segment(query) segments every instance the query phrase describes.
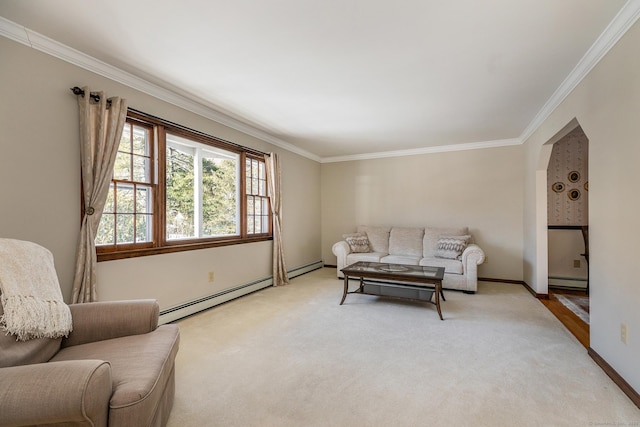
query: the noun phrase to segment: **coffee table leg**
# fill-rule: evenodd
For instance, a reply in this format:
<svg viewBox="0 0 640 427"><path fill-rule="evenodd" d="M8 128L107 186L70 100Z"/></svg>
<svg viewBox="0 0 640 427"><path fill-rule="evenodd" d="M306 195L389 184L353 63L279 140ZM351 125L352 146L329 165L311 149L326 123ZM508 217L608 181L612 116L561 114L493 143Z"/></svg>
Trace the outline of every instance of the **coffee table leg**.
<svg viewBox="0 0 640 427"><path fill-rule="evenodd" d="M342 305L346 297L348 289L348 278L347 274L344 274L344 288L342 300L341 299L340 305Z"/></svg>
<svg viewBox="0 0 640 427"><path fill-rule="evenodd" d="M446 301L443 291L443 289L441 286L440 290L440 294L443 301Z"/></svg>
<svg viewBox="0 0 640 427"><path fill-rule="evenodd" d="M436 305L439 316L442 321L443 319L443 318L440 305L440 295L442 292L442 287L441 283L436 285L435 297Z"/></svg>

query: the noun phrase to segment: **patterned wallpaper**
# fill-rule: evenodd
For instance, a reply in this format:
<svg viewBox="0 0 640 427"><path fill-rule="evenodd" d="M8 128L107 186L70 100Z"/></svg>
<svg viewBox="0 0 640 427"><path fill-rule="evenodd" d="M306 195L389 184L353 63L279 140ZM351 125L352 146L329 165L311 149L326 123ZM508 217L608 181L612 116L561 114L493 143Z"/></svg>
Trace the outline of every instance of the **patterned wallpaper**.
<svg viewBox="0 0 640 427"><path fill-rule="evenodd" d="M588 225L588 139L580 127L578 127L554 144L547 171L548 194L548 225L566 225L577 226Z"/></svg>

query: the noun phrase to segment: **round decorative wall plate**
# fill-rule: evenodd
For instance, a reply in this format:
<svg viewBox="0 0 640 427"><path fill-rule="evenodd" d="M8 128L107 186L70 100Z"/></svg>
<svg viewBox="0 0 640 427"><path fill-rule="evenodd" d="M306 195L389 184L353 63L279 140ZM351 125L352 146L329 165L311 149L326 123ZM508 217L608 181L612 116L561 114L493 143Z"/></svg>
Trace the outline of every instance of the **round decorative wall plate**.
<svg viewBox="0 0 640 427"><path fill-rule="evenodd" d="M580 190L576 189L572 189L568 192L568 196L570 200L574 201L579 199L581 195Z"/></svg>
<svg viewBox="0 0 640 427"><path fill-rule="evenodd" d="M557 182L552 185L553 192L560 193L564 191L565 189L565 184L561 182Z"/></svg>
<svg viewBox="0 0 640 427"><path fill-rule="evenodd" d="M570 171L568 175L568 180L571 182L578 182L580 179L580 173L577 171Z"/></svg>

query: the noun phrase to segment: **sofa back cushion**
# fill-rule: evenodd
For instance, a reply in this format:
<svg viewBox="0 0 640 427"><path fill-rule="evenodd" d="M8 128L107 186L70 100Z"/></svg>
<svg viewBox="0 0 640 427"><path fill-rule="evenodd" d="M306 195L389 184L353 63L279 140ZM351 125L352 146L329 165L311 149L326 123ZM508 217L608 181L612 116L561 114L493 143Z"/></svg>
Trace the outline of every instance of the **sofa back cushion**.
<svg viewBox="0 0 640 427"><path fill-rule="evenodd" d="M424 257L434 257L438 247L438 241L440 237L447 237L468 235L468 227L449 228L427 227L424 230L423 249L422 247Z"/></svg>
<svg viewBox="0 0 640 427"><path fill-rule="evenodd" d="M370 247L373 252L389 253L389 239L390 227L370 226L358 226L357 231L362 233L366 233L368 238Z"/></svg>
<svg viewBox="0 0 640 427"><path fill-rule="evenodd" d="M390 232L389 245L389 255L399 255L421 257L423 250L423 244L424 228L419 228L393 227Z"/></svg>
<svg viewBox="0 0 640 427"><path fill-rule="evenodd" d="M53 339L49 338L45 338L33 339L25 341L17 341L16 336L11 335L7 335L5 331L0 328L0 368L46 362L59 351L61 344L62 338ZM0 302L0 317L5 313Z"/></svg>

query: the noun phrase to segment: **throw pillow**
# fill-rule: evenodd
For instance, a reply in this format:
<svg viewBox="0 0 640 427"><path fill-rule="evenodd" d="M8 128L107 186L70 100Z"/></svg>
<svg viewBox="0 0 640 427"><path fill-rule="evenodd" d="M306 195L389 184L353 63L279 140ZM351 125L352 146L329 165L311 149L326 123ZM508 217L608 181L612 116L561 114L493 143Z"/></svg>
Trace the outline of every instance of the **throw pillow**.
<svg viewBox="0 0 640 427"><path fill-rule="evenodd" d="M355 233L351 234L346 234L342 236L348 244L352 253L362 253L371 252L368 238L366 234L362 233Z"/></svg>
<svg viewBox="0 0 640 427"><path fill-rule="evenodd" d="M463 252L467 246L470 239L469 235L464 236L441 236L438 240L438 245L435 254L436 257L450 259L460 259Z"/></svg>

